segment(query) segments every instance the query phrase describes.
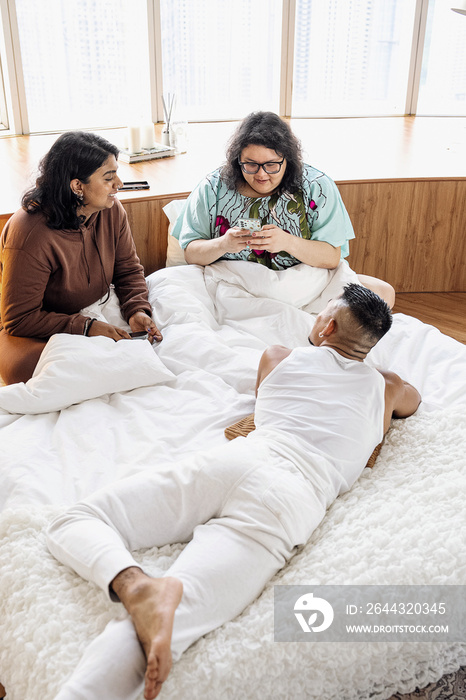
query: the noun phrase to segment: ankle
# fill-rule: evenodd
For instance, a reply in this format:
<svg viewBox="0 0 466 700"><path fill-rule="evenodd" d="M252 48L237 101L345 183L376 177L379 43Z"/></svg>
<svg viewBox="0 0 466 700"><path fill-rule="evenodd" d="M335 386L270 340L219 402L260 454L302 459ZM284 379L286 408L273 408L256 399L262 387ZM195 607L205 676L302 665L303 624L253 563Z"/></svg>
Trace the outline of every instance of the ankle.
<svg viewBox="0 0 466 700"><path fill-rule="evenodd" d="M114 592L122 603L127 607L126 602L130 600L144 590L151 581L150 577L146 574L138 567L130 567L120 572L112 581L110 585Z"/></svg>

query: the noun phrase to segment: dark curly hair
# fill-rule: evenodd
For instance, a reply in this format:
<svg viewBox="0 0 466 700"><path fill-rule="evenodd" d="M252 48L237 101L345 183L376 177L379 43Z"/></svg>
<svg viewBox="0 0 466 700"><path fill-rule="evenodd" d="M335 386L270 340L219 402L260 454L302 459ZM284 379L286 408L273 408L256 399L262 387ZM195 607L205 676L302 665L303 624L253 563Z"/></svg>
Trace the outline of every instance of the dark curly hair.
<svg viewBox="0 0 466 700"><path fill-rule="evenodd" d="M238 161L243 150L249 145L259 145L275 151L279 155L286 158L287 163L285 173L277 189L279 195L286 191L293 193L302 187L302 154L300 141L296 137L287 123L273 112L252 112L239 125L228 143L226 154L226 162L221 169L221 177L230 189L235 189L241 184L245 182L241 168Z"/></svg>
<svg viewBox="0 0 466 700"><path fill-rule="evenodd" d="M22 206L28 213L33 214L40 210L45 214L48 226L54 229L78 229L82 218L77 215L78 208L82 203L70 188L70 181L76 178L86 184L90 177L101 166L111 154L118 158L119 152L118 148L97 134L79 131L64 133L58 138L39 164L39 174L35 186L24 194L22 198Z"/></svg>

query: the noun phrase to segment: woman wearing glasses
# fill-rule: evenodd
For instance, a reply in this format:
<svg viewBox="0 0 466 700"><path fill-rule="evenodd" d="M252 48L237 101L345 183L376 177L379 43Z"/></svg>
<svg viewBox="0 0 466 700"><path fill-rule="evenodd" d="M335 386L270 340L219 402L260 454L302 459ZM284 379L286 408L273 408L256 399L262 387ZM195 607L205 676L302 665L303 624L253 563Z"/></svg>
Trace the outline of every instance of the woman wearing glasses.
<svg viewBox="0 0 466 700"><path fill-rule="evenodd" d="M259 263L275 270L280 270L302 263L321 268L334 269L349 253L349 240L354 237L352 225L335 183L322 172L302 162L300 143L286 122L272 112L255 112L245 118L234 133L227 148L226 163L220 168L207 176L190 195L185 209L176 222L172 235L178 239L188 263L206 265L221 259L236 259ZM392 306L395 294L392 286L380 280L361 276L361 282L381 295ZM244 219L259 219L260 230L254 231L245 227Z"/></svg>

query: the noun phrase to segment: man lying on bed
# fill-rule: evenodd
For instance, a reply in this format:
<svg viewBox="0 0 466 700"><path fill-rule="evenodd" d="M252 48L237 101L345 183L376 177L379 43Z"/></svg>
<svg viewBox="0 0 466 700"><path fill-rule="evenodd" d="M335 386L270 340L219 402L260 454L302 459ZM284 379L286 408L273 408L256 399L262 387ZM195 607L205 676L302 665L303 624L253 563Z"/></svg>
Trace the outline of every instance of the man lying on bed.
<svg viewBox="0 0 466 700"><path fill-rule="evenodd" d="M173 663L198 638L235 617L260 594L264 586L291 557L297 546L306 543L335 497L351 488L393 418L413 415L421 400L416 389L391 372L379 371L363 362L368 352L391 327L391 314L388 305L372 291L352 283L318 315L309 338L312 347L291 350L275 345L264 352L258 368L255 431L230 443L162 468L124 479L100 491L56 519L49 528L48 542L51 552L85 578L96 582L112 599L123 603L131 617L110 624L90 646L74 674L59 694L56 700L96 699L128 700L139 695L145 678L145 699L157 697ZM151 578L144 573L130 554L131 550L177 542L189 542L165 576Z"/></svg>

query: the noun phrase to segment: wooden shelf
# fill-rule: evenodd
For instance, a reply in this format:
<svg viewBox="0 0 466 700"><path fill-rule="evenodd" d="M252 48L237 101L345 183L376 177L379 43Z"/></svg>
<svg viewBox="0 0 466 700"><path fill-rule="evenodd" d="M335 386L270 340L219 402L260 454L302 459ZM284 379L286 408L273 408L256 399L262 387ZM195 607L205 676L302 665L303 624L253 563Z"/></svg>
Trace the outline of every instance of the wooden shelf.
<svg viewBox="0 0 466 700"><path fill-rule="evenodd" d="M336 181L355 229L356 239L350 243L349 263L355 271L386 279L399 292L466 292L466 118L397 117L392 118L342 119L296 119L290 121L293 130L302 141L305 161L321 169ZM151 188L146 191L120 193L120 198L128 214L138 252L147 274L165 265L168 222L161 208L172 199L186 197L201 179L223 162L227 143L238 122L189 124L189 141L187 154L132 165L121 163L119 173L123 180L147 180ZM38 162L57 137L56 133L23 137L0 137L0 231L12 213L19 208L22 193L33 184ZM110 130L101 133L118 146L123 140L123 130Z"/></svg>
<svg viewBox="0 0 466 700"><path fill-rule="evenodd" d="M305 161L324 171L338 183L435 179L466 179L464 164L466 160L466 118L393 117L391 118L305 119L289 119L292 129L301 140ZM141 201L148 198L163 197L190 192L203 177L223 162L227 143L238 122L189 123L188 153L169 158L134 164L120 164L120 172L123 180L147 179L151 187L149 192L120 194L122 201ZM18 209L21 195L34 181L38 162L57 138L57 134L38 135L0 138L0 216L10 215ZM119 147L123 139L123 131L118 129L98 132ZM160 133L162 125L156 125L156 132Z"/></svg>

